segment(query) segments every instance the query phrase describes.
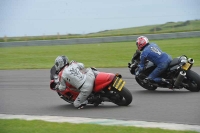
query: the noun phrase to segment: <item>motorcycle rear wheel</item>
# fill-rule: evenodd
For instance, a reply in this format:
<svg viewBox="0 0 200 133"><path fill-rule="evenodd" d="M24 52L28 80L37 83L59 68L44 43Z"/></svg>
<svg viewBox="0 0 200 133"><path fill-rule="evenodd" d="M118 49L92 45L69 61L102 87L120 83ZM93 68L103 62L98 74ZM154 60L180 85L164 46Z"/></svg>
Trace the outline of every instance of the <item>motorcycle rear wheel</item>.
<svg viewBox="0 0 200 133"><path fill-rule="evenodd" d="M125 87L123 87L121 91L119 91L115 89L113 90L116 94L114 95L118 96L117 100L115 96L115 100L112 102L119 106L128 106L132 101L132 95L130 91Z"/></svg>
<svg viewBox="0 0 200 133"><path fill-rule="evenodd" d="M191 70L190 70L185 73L187 73L186 77L187 75L187 80L182 82L186 83L188 86L190 87L185 88L188 90L192 92L199 92L200 90L200 76L195 72Z"/></svg>

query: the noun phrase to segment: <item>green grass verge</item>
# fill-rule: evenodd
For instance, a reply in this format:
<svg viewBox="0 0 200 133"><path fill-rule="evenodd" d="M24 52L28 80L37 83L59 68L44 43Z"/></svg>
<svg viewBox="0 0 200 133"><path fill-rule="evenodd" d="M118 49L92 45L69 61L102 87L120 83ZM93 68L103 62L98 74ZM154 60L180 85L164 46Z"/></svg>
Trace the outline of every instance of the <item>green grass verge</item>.
<svg viewBox="0 0 200 133"><path fill-rule="evenodd" d="M44 46L35 46L13 47L0 47L0 69L49 69L54 63L55 58L59 55L67 55L70 60L75 60L84 63L86 67L94 66L98 68L119 67L127 67L127 63L131 60L132 56L136 49L135 42L118 42L114 43L88 44L66 45ZM182 55L186 55L192 58L196 61L195 62L194 66L200 66L200 38L183 38L179 39L155 40L150 41L156 43L160 46L162 50L170 54L173 58Z"/></svg>
<svg viewBox="0 0 200 133"><path fill-rule="evenodd" d="M28 121L24 120L20 120L16 119L8 120L0 119L0 132L3 133L114 133L112 132L117 133L198 133L194 131L183 131L171 130L167 130L156 128L144 128L128 126L105 126L93 124L80 124L62 123L48 122L36 120Z"/></svg>

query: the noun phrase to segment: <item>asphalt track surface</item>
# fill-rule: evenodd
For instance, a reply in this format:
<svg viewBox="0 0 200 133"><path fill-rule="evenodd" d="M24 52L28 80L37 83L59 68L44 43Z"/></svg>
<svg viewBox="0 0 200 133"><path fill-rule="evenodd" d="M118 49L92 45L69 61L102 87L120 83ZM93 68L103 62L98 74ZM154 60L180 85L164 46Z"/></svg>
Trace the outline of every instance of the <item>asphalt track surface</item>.
<svg viewBox="0 0 200 133"><path fill-rule="evenodd" d="M133 99L132 103L126 107L121 107L111 103L105 103L96 107L89 105L83 109L79 110L75 108L70 104L60 99L58 95L54 91L50 90L49 85L49 78L50 74L49 70L44 69L42 70L0 70L0 114L27 115L43 115L73 117L101 118L106 119L133 120L155 122L159 122L176 123L183 124L200 125L200 92L190 92L184 89L174 91L169 89L159 88L155 91L148 91L139 86L136 82L133 75L130 74L128 68L100 68L97 70L105 72L118 73L122 74L123 78L126 82L126 86L130 91L132 93ZM193 67L192 70L200 74L200 67Z"/></svg>

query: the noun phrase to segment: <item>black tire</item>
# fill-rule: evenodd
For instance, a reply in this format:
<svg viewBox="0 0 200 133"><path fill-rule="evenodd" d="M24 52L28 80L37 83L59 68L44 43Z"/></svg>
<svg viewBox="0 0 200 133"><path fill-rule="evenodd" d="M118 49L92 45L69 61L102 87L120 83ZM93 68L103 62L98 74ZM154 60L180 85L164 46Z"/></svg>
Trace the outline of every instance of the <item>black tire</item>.
<svg viewBox="0 0 200 133"><path fill-rule="evenodd" d="M147 90L153 91L157 89L157 86L150 85L148 84L142 83L140 79L136 77L136 81L139 85Z"/></svg>
<svg viewBox="0 0 200 133"><path fill-rule="evenodd" d="M117 100L116 99L114 103L118 105L119 106L128 106L132 101L132 95L130 91L125 87L123 87L121 91L115 90L117 89L113 90L119 95L119 97Z"/></svg>
<svg viewBox="0 0 200 133"><path fill-rule="evenodd" d="M200 76L195 72L191 70L190 70L186 72L187 80L182 82L186 83L189 87L185 88L188 90L192 92L199 92L200 90Z"/></svg>

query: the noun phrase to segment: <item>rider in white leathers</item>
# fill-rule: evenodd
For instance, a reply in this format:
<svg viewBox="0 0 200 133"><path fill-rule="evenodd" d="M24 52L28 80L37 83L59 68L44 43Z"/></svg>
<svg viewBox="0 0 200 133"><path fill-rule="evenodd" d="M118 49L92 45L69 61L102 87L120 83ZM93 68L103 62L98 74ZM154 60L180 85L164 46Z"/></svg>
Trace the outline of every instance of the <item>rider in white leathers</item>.
<svg viewBox="0 0 200 133"><path fill-rule="evenodd" d="M95 78L95 75L98 73L94 72L91 68L84 69L84 64L73 61L69 63L69 61L67 57L65 56L58 56L55 60L55 67L57 72L61 72L61 78L59 84L57 85L57 89L61 91L64 91L66 88L66 82L67 82L76 88L80 90L80 92L78 96L74 102L74 106L80 109L82 108L88 103L87 98L91 93L92 92Z"/></svg>

